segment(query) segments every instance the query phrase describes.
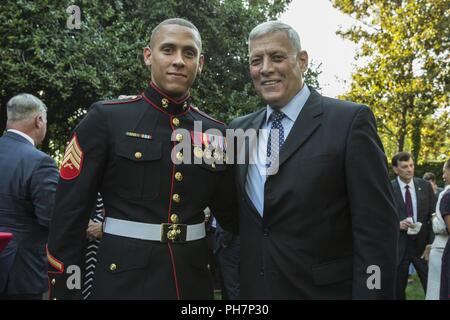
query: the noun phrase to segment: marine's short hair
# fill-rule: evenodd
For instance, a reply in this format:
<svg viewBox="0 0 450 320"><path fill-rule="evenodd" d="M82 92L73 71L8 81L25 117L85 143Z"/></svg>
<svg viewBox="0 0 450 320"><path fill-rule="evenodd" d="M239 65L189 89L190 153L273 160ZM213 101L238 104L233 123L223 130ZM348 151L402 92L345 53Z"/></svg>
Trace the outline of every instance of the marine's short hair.
<svg viewBox="0 0 450 320"><path fill-rule="evenodd" d="M169 25L177 25L186 27L193 30L197 37L196 41L198 46L199 46L200 52L202 51L202 41L200 33L197 27L191 22L185 19L179 18L171 18L163 21L155 27L152 31L150 41L148 45L151 49L152 48L154 43L154 39L156 35L159 31L162 26Z"/></svg>

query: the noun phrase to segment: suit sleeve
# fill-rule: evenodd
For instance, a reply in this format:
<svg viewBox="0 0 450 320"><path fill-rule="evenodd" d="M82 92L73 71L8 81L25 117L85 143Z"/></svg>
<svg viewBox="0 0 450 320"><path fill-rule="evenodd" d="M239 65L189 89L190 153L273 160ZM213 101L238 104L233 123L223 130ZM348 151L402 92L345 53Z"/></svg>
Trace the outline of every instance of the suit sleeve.
<svg viewBox="0 0 450 320"><path fill-rule="evenodd" d="M61 170L61 177L58 186L50 229L47 253L49 261L50 299L81 299L81 272L83 264L86 240L86 231L91 213L96 199L99 185L102 180L103 170L107 156L108 144L108 135L106 115L100 111L101 105L95 105L75 130L71 142L76 138L77 146L69 144L66 151L65 159L71 158L70 149L80 157L74 156L76 165L70 164L72 168L78 168L77 173L69 177L63 177L62 171L65 164L64 159Z"/></svg>
<svg viewBox="0 0 450 320"><path fill-rule="evenodd" d="M210 208L214 216L223 228L236 234L239 232L238 220L237 199L235 180L235 162L233 158L231 163L226 164L226 169L222 177L222 181L218 185L214 193L213 199ZM227 148L233 147L235 145L230 143L227 138Z"/></svg>
<svg viewBox="0 0 450 320"><path fill-rule="evenodd" d="M353 299L390 299L394 298L396 280L397 260L397 247L399 232L399 222L394 203L392 187L389 180L387 163L382 144L378 136L374 117L370 109L364 106L358 111L352 123L348 136L345 165L347 186L352 218L352 231L354 251L353 270Z"/></svg>
<svg viewBox="0 0 450 320"><path fill-rule="evenodd" d="M58 172L54 160L48 156L44 156L35 168L32 175L30 184L31 190L31 195L33 206L35 211L35 215L39 224L47 228L49 227L51 213L54 203L55 194L58 181Z"/></svg>
<svg viewBox="0 0 450 320"><path fill-rule="evenodd" d="M236 189L234 181L234 172L235 166L229 163L223 175L221 183L219 183L214 193L213 199L210 205L210 208L214 217L218 220L220 225L225 229L233 233L238 234L239 230L238 223L238 217L237 202Z"/></svg>

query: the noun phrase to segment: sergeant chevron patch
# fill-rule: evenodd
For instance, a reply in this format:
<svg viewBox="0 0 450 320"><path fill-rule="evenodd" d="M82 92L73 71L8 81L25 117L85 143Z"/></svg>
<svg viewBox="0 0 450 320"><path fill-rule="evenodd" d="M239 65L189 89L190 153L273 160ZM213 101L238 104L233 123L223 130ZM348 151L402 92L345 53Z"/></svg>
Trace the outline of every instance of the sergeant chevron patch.
<svg viewBox="0 0 450 320"><path fill-rule="evenodd" d="M71 180L76 178L81 172L83 161L84 154L79 144L76 133L74 134L66 149L63 161L61 165L60 171L60 175L62 179L67 180Z"/></svg>

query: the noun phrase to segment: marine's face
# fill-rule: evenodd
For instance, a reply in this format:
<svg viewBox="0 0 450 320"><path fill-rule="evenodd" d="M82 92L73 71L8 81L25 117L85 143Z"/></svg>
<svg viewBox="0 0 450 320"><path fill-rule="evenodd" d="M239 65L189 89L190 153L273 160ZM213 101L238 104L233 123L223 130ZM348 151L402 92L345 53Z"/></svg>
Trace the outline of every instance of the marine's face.
<svg viewBox="0 0 450 320"><path fill-rule="evenodd" d="M308 63L308 54L304 51L297 53L290 41L286 33L280 31L257 38L251 41L249 46L250 74L256 90L269 105L276 108L282 108L300 91L303 85L302 73L305 71Z"/></svg>
<svg viewBox="0 0 450 320"><path fill-rule="evenodd" d="M152 49L148 47L144 49L144 59L146 64L150 66L152 81L167 94L176 99L184 97L193 83L197 75L203 67L204 59L200 52L199 43L199 39L194 30L180 25L164 25L159 30L155 36L152 45Z"/></svg>

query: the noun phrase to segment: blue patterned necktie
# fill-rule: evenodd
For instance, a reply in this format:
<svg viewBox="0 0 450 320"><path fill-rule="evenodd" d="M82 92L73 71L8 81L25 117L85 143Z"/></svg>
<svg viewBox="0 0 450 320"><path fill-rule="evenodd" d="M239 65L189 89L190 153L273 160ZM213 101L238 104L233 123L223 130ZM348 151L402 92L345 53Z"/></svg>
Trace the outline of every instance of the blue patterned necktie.
<svg viewBox="0 0 450 320"><path fill-rule="evenodd" d="M267 164L267 168L270 168L274 162L279 159L279 153L281 148L285 141L284 134L284 130L283 126L281 122L284 117L286 116L283 112L279 111L274 111L271 115L272 122L267 145L267 157L268 161ZM276 139L276 134L272 137L272 130L278 130L278 139Z"/></svg>

